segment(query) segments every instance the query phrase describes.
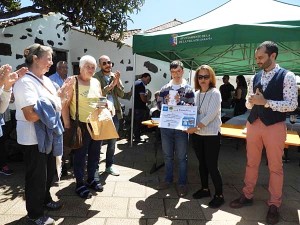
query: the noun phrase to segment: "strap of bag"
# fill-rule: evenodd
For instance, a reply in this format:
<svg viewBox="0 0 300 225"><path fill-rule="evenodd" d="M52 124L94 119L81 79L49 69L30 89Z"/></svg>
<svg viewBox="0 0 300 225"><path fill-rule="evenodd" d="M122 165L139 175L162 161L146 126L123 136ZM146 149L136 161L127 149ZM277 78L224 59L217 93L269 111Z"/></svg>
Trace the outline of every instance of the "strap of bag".
<svg viewBox="0 0 300 225"><path fill-rule="evenodd" d="M29 73L26 73L26 75L28 75L32 77L38 81L49 93L53 95L53 94L45 85L42 81L35 76Z"/></svg>
<svg viewBox="0 0 300 225"><path fill-rule="evenodd" d="M79 116L78 103L78 95L79 97L78 90L78 78L79 77L75 76L76 84L75 82L75 87L76 101L76 108L75 115L75 119L78 123L79 120Z"/></svg>

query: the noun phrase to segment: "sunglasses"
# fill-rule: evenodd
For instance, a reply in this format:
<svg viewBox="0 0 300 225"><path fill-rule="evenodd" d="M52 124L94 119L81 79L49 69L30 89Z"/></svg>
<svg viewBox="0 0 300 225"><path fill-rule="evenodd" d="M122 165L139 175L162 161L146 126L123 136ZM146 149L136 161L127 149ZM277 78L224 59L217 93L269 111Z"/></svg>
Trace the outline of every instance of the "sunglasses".
<svg viewBox="0 0 300 225"><path fill-rule="evenodd" d="M112 65L113 67L114 63L110 61L105 61L107 62L102 62L102 65L105 66L106 64L111 65Z"/></svg>
<svg viewBox="0 0 300 225"><path fill-rule="evenodd" d="M198 80L202 80L203 79L208 80L210 77L210 75L197 75Z"/></svg>

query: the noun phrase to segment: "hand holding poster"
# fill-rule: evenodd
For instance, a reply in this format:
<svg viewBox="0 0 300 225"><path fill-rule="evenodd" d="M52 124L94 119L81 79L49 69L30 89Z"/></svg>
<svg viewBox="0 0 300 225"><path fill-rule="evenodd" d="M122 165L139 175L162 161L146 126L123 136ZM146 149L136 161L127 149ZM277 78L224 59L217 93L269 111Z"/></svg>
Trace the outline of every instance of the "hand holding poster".
<svg viewBox="0 0 300 225"><path fill-rule="evenodd" d="M195 127L196 125L197 113L197 106L188 106L178 105L174 106L168 105L163 104L161 108L160 122L159 125L160 128L165 128L181 130L185 130L190 127Z"/></svg>

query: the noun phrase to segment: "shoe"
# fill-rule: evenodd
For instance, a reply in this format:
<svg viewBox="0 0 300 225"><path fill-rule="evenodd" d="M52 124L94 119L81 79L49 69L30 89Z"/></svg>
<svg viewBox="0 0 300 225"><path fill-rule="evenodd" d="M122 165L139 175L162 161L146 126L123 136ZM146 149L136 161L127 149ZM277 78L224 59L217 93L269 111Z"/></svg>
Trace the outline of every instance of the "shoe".
<svg viewBox="0 0 300 225"><path fill-rule="evenodd" d="M55 202L56 201L51 201L45 205L45 207L46 209L54 211L57 210L61 209L63 207L63 203L59 201Z"/></svg>
<svg viewBox="0 0 300 225"><path fill-rule="evenodd" d="M119 171L115 168L111 166L111 167L106 168L105 172L114 176L119 176L120 175Z"/></svg>
<svg viewBox="0 0 300 225"><path fill-rule="evenodd" d="M37 219L30 219L29 217L28 221L28 224L39 225L55 225L55 220L50 217L46 216L42 216L44 217L41 217Z"/></svg>
<svg viewBox="0 0 300 225"><path fill-rule="evenodd" d="M177 193L179 197L183 197L187 195L188 191L187 186L185 185L178 185L177 192Z"/></svg>
<svg viewBox="0 0 300 225"><path fill-rule="evenodd" d="M246 206L251 206L253 203L253 199L249 199L247 198L243 195L242 195L237 199L233 200L230 204L230 207L233 208L240 208Z"/></svg>
<svg viewBox="0 0 300 225"><path fill-rule="evenodd" d="M209 189L201 189L199 190L192 195L194 199L200 199L205 197L209 197L211 196L210 191Z"/></svg>
<svg viewBox="0 0 300 225"><path fill-rule="evenodd" d="M210 208L218 208L225 203L225 201L223 195L214 195L214 198L210 201L208 205L209 205Z"/></svg>
<svg viewBox="0 0 300 225"><path fill-rule="evenodd" d="M0 174L3 174L8 176L13 174L13 170L9 169L10 168L6 165L2 167L0 171Z"/></svg>
<svg viewBox="0 0 300 225"><path fill-rule="evenodd" d="M271 225L275 224L279 222L279 214L278 207L277 207L274 205L270 205L269 208L266 219L267 223L267 224L271 224Z"/></svg>
<svg viewBox="0 0 300 225"><path fill-rule="evenodd" d="M168 182L161 182L157 187L156 189L159 190L164 190L170 188L170 185L172 185Z"/></svg>
<svg viewBox="0 0 300 225"><path fill-rule="evenodd" d="M87 185L86 183L87 187L88 187L92 189L97 192L101 192L103 191L103 187L99 181L93 180L91 181L87 181Z"/></svg>

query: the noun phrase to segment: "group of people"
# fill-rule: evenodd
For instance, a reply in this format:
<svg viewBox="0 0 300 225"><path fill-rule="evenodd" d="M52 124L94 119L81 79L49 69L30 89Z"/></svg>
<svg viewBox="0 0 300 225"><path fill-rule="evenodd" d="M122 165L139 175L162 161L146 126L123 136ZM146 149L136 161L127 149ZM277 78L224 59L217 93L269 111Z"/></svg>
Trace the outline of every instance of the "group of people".
<svg viewBox="0 0 300 225"><path fill-rule="evenodd" d="M55 224L54 219L44 215L44 209L57 210L63 206L62 201L53 201L50 192L56 169L56 164L63 154L63 132L70 128L70 121L75 119L75 110L76 100L78 100L79 119L83 137L83 146L73 151L73 167L76 184L75 192L81 197L86 199L91 197L90 189L102 192L103 188L96 175L98 167L102 141L93 140L86 128L86 120L90 113L95 110L92 103L97 103L101 96L105 96L110 103L108 107L112 114L112 120L116 129L122 116L120 103L117 97L122 97L124 88L118 71L111 73L113 64L108 56L104 55L100 56L99 61L100 71L95 74L97 66L96 59L89 55L82 56L79 63L80 73L75 76L67 76L68 70L67 63L63 61L57 62L56 73L49 78L45 75L53 64L52 57L53 51L51 47L35 44L27 47L24 51L25 65L27 65L14 73L9 65L5 65L0 68L0 112L3 113L8 106L12 90L15 98L17 127L17 142L22 146L25 165L25 193L28 222L32 224ZM113 165L116 139L109 139L106 154L106 172L112 175L119 176L119 171ZM76 82L78 82L78 99L76 99L75 88ZM87 167L87 181L84 180L85 167ZM0 129L0 137L3 129ZM87 164L85 158L87 154Z"/></svg>
<svg viewBox="0 0 300 225"><path fill-rule="evenodd" d="M258 46L255 52L255 59L258 66L261 70L254 75L250 82L247 99L247 85L243 76L237 76L237 87L235 91L236 105L243 106L251 111L246 125L247 131L246 139L247 161L242 195L229 203L230 207L239 208L253 204L254 190L257 180L263 147L265 147L268 160L269 174L270 172L269 189L270 197L267 203L269 208L266 218L267 224L276 224L279 220L279 208L282 202L283 175L282 158L286 136L286 113L293 111L298 107L297 98L298 94L295 74L279 66L276 62L278 54L278 47L274 42L266 41ZM164 180L160 182L157 188L159 190L170 188L173 183L173 167L174 155L176 155L178 163L178 175L177 190L179 198L184 196L188 193L187 182L187 161L188 133L197 158L199 162L199 171L201 183L201 188L192 195L195 200L211 196L208 179L210 174L214 188L214 194L208 205L212 208L217 208L224 204L223 185L221 174L218 167L218 162L220 147L220 133L222 100L221 93L216 87L216 76L214 71L209 65L202 65L195 71L194 84L195 94L192 88L183 78L183 64L179 61L173 61L170 65L171 81L160 89L158 105L168 104L170 98L169 91L175 89L178 93L175 98L178 105L197 105L197 119L196 126L183 131L173 129L161 128L161 137L165 168ZM224 79L228 82L228 76ZM241 113L237 109L235 113ZM231 91L235 89L227 89Z"/></svg>
<svg viewBox="0 0 300 225"><path fill-rule="evenodd" d="M78 102L79 119L83 137L83 146L73 152L73 166L76 183L76 192L80 197L85 199L91 197L90 190L103 192L103 187L100 182L95 176L99 162L102 140L93 140L86 128L86 118L94 110L93 103L97 103L99 97L106 96L111 103L112 120L117 129L122 116L120 103L118 99L124 97L124 87L121 81L119 72L112 73L113 64L108 56L104 55L100 56L98 63L100 71L96 73L97 63L95 58L89 55L82 56L79 63L80 71L78 75L67 77L67 66L65 62L58 62L57 71L61 70L64 77L52 76L50 80L45 74L53 64L51 47L34 44L24 50L25 62L27 66L13 73L9 65L5 65L0 68L0 112L4 112L8 105L13 86L13 90L15 98L17 127L17 141L24 148L25 176L25 186L26 208L29 221L34 224L52 224L56 222L50 217L44 215L44 209L55 210L60 209L64 204L59 201L53 201L50 193L50 189L55 173L57 159L63 155L63 142L62 137L64 129L69 129L71 120L75 120L76 108L76 102ZM294 110L297 106L297 88L295 76L292 72L282 68L276 63L278 48L275 43L267 41L256 47L255 56L257 64L261 70L252 77L248 90L248 97L244 103L251 110L247 125L247 161L243 192L241 196L230 203L230 207L237 208L253 204L253 194L258 175L262 149L266 148L270 176L269 187L270 197L268 201L269 209L267 216L267 223L274 224L279 221L279 210L282 200L283 174L282 158L286 134L285 113ZM218 167L218 162L220 147L220 137L222 96L220 92L216 87L216 75L213 69L208 65L200 65L195 73L194 84L192 88L183 77L184 71L183 63L177 60L170 63L171 80L157 94L157 107L170 102L170 90L176 91L175 101L177 105L192 105L197 106L197 119L195 127L191 127L184 131L173 129L161 128L161 137L165 166L164 180L159 183L157 189L161 190L170 188L174 182L174 154L178 161L178 176L177 191L179 197L184 197L188 192L187 177L188 141L190 136L197 159L199 163L199 171L201 182L201 188L193 194L193 198L198 199L212 196L208 180L210 174L214 187L214 194L208 205L212 208L217 208L224 204L223 185L222 177ZM135 96L139 97L141 107L134 111L136 123L140 124L140 114L144 114L144 107L147 100L145 87L151 80L150 74L145 73L135 84ZM106 172L116 176L120 173L113 166L116 139L110 139L108 143L106 157ZM244 87L243 81L237 78L238 87L236 91L236 96L244 96L247 91ZM135 129L135 138L140 138L140 133ZM84 180L85 165L87 169L87 181ZM75 92L76 82L78 86L78 96Z"/></svg>
<svg viewBox="0 0 300 225"><path fill-rule="evenodd" d="M234 86L229 82L230 77L228 75L224 75L222 79L223 80L223 84L221 85L219 89L221 94L222 99L221 106L223 108L234 108L234 112L233 115L236 116L243 114L247 111L246 104L245 106L246 101L247 91L247 83L245 77L241 75L236 76L236 83L237 85L235 90Z"/></svg>

